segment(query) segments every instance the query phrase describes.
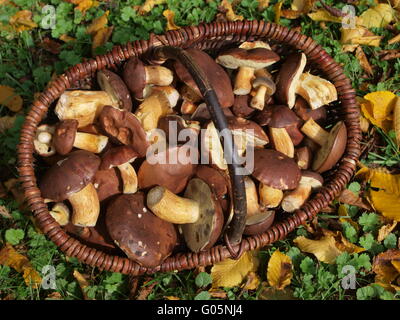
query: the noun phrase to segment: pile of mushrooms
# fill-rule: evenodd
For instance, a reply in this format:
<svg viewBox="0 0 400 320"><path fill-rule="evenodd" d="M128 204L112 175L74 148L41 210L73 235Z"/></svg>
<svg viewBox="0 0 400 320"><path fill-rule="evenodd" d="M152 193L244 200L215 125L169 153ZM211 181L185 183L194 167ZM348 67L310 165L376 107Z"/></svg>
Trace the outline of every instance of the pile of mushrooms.
<svg viewBox="0 0 400 320"><path fill-rule="evenodd" d="M64 92L56 103L54 111L58 121L45 123L38 127L34 141L35 151L49 167L39 179L39 186L52 217L70 234L91 246L126 256L145 267L152 268L159 266L167 257L185 247L194 252L208 250L220 241L233 216L232 189L223 147L218 132L199 88L189 72L180 61L158 61L152 66L134 56L118 69L97 71L97 82L91 90L72 90ZM295 52L282 58L265 42L244 42L238 47L222 50L214 57L203 51L191 48L186 50L195 63L202 69L213 89L225 116L239 155L253 162L253 170L244 178L247 204L245 235L257 235L269 229L277 217L297 211L323 184L323 173L333 168L344 154L347 138L346 127L342 120L326 128L328 105L337 100L337 92L333 84L308 70L306 54ZM251 148L253 157L247 157Z"/></svg>

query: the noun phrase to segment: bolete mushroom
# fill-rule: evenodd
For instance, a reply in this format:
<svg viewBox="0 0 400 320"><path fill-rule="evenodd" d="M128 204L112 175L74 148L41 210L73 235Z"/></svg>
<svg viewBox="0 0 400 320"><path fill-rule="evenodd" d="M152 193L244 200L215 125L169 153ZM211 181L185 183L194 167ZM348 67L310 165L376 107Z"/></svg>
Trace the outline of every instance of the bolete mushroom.
<svg viewBox="0 0 400 320"><path fill-rule="evenodd" d="M115 73L106 69L104 69L97 72L97 81L100 87L103 91L107 92L113 101L114 104L118 106L118 108L123 110L130 111L132 110L132 100L129 91L127 87L121 78Z"/></svg>
<svg viewBox="0 0 400 320"><path fill-rule="evenodd" d="M323 183L323 179L321 175L317 173L310 171L302 171L302 176L298 187L294 190L287 193L284 197L281 204L283 211L291 213L298 209L306 202L310 195L312 191L322 187Z"/></svg>
<svg viewBox="0 0 400 320"><path fill-rule="evenodd" d="M177 90L172 87L168 86L169 87L158 87L143 101L135 112L135 115L141 123L143 128L147 132L151 132L151 130L156 129L159 121L160 117L164 116L173 112L173 107L175 107L179 98L179 94Z"/></svg>
<svg viewBox="0 0 400 320"><path fill-rule="evenodd" d="M282 65L278 74L276 81L276 91L275 96L278 101L279 102L286 105L290 108L294 108L296 97L296 92L299 82L301 76L305 68L307 61L306 55L304 53L300 53L296 52L288 56Z"/></svg>
<svg viewBox="0 0 400 320"><path fill-rule="evenodd" d="M123 78L126 84L129 89L133 94L134 98L138 100L143 100L146 96L146 85L169 86L173 81L173 75L172 71L165 67L161 66L147 66L140 60L136 57L131 57L125 64L123 70Z"/></svg>
<svg viewBox="0 0 400 320"><path fill-rule="evenodd" d="M256 149L254 153L254 169L252 174L260 183L260 194L261 204L269 208L272 208L278 206L283 196L282 190L292 190L298 187L301 177L301 172L295 161L280 152L269 149Z"/></svg>
<svg viewBox="0 0 400 320"><path fill-rule="evenodd" d="M55 108L55 112L60 120L73 119L78 120L78 128L84 127L95 122L98 116L101 112L104 106L108 105L118 109L118 105L113 101L108 93L104 91L89 91L75 90L73 91L65 91L60 97Z"/></svg>
<svg viewBox="0 0 400 320"><path fill-rule="evenodd" d="M160 118L158 124L158 128L164 132L168 142L170 146L175 146L179 144L192 143L190 144L197 147L197 138L200 132L200 124L196 121L189 121L184 119L178 115L167 115Z"/></svg>
<svg viewBox="0 0 400 320"><path fill-rule="evenodd" d="M250 107L250 95L235 95L235 98L234 103L232 109L233 114L237 117L245 118L249 118L250 117L254 114L256 110L254 108Z"/></svg>
<svg viewBox="0 0 400 320"><path fill-rule="evenodd" d="M299 95L296 99L295 105L293 109L297 116L305 122L311 118L316 122L322 126L325 122L327 118L327 111L325 107L323 106L316 109L311 109L308 104L306 100L300 96Z"/></svg>
<svg viewBox="0 0 400 320"><path fill-rule="evenodd" d="M203 51L193 48L188 48L186 51L200 69L204 72L206 77L210 83L210 86L214 89L221 107L225 108L233 106L234 98L231 82L229 77L223 68L216 63L208 54ZM200 90L190 74L180 61L174 61L174 67L177 75L182 82L195 91L198 96L202 97Z"/></svg>
<svg viewBox="0 0 400 320"><path fill-rule="evenodd" d="M108 170L98 170L95 175L92 183L96 190L98 195L99 201L101 202L115 195L122 193L122 183L121 179L117 173L117 168L113 168Z"/></svg>
<svg viewBox="0 0 400 320"><path fill-rule="evenodd" d="M251 82L254 76L255 70L263 69L275 63L281 59L274 51L263 48L256 48L248 50L240 48L227 49L224 53L219 55L216 61L220 64L229 69L239 69L238 73L235 80L234 94L239 95L246 95L250 93L252 88Z"/></svg>
<svg viewBox="0 0 400 320"><path fill-rule="evenodd" d="M188 181L195 172L198 160L198 154L188 154L188 149L184 146L174 146L158 153L149 154L145 161L141 165L138 172L138 182L140 189L147 189L158 185L166 188L173 193L177 194L183 191Z"/></svg>
<svg viewBox="0 0 400 320"><path fill-rule="evenodd" d="M298 85L296 91L296 93L303 97L308 103L313 110L317 109L332 102L337 100L338 98L336 87L329 81L318 76L313 75L309 73L304 73L300 76Z"/></svg>
<svg viewBox="0 0 400 320"><path fill-rule="evenodd" d="M247 218L246 221L246 225L243 233L246 235L252 236L253 235L257 235L263 233L270 228L274 221L275 215L275 211L273 210L261 210L260 212Z"/></svg>
<svg viewBox="0 0 400 320"><path fill-rule="evenodd" d="M153 268L159 266L172 252L177 242L177 236L174 225L157 217L146 208L145 201L145 196L141 191L135 194L120 195L108 205L106 213L106 223L107 229L111 237L119 248L132 260L138 263L144 267Z"/></svg>
<svg viewBox="0 0 400 320"><path fill-rule="evenodd" d="M69 222L70 216L70 211L67 205L66 205L62 202L58 202L54 204L52 208L49 212L52 217L62 226L66 226Z"/></svg>
<svg viewBox="0 0 400 320"><path fill-rule="evenodd" d="M272 78L272 77L266 69L261 69L255 72L256 77L252 84L254 89L256 89L256 95L252 98L251 103L251 107L259 110L263 110L265 106L265 102L267 98L271 97L276 91L276 85Z"/></svg>
<svg viewBox="0 0 400 320"><path fill-rule="evenodd" d="M305 123L301 129L303 133L320 146L320 148L314 158L312 165L312 170L319 173L322 173L330 169L335 166L344 153L347 143L347 129L344 122L340 121L328 132L321 127L311 118Z"/></svg>
<svg viewBox="0 0 400 320"><path fill-rule="evenodd" d="M110 149L106 151L102 157L102 161L99 170L108 170L112 168L117 167L121 175L123 183L123 194L132 194L138 191L138 179L135 170L130 163L134 161L138 157L138 153L130 146L119 146Z"/></svg>
<svg viewBox="0 0 400 320"><path fill-rule="evenodd" d="M34 142L33 140L35 152L41 156L44 157L49 157L55 155L56 151L52 140L55 128L51 125L43 124L38 127L36 132Z"/></svg>
<svg viewBox="0 0 400 320"><path fill-rule="evenodd" d="M100 212L99 199L95 188L92 183L94 176L98 169L100 164L100 159L92 153L84 150L79 150L71 153L64 159L59 161L48 170L43 176L40 182L39 187L44 198L49 199L54 202L60 202L68 199L73 208L72 217L72 224L79 226L95 226L97 220Z"/></svg>
<svg viewBox="0 0 400 320"><path fill-rule="evenodd" d="M101 129L114 143L132 146L135 151L139 154L139 157L144 157L150 144L147 140L147 136L139 120L131 112L119 110L110 106L105 106L99 116L99 124Z"/></svg>
<svg viewBox="0 0 400 320"><path fill-rule="evenodd" d="M53 144L58 154L64 155L68 154L74 147L80 149L89 151L95 153L99 153L103 151L106 146L108 142L108 137L103 135L93 134L82 132L78 132L78 121L74 119L69 119L58 122L56 125L53 137Z"/></svg>
<svg viewBox="0 0 400 320"><path fill-rule="evenodd" d="M307 146L302 146L304 147L297 148L295 151L295 159L300 169L304 170L308 170L310 168L312 161L312 154L311 149Z"/></svg>
<svg viewBox="0 0 400 320"><path fill-rule="evenodd" d="M199 207L199 216L196 222L181 225L181 229L186 243L190 250L194 252L199 252L205 250L207 250L213 246L221 234L224 222L224 216L220 204L219 204L207 183L202 180L194 177L188 184L184 194L184 197L198 203Z"/></svg>

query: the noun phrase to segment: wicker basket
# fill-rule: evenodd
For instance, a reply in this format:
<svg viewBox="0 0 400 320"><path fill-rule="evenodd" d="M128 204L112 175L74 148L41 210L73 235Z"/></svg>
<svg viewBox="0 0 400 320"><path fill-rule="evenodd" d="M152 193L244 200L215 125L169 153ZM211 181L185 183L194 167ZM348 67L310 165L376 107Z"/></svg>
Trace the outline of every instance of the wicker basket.
<svg viewBox="0 0 400 320"><path fill-rule="evenodd" d="M188 27L158 35L151 35L149 40L135 41L122 46L115 46L112 51L71 67L62 75L55 79L33 104L22 127L20 141L18 148L18 168L25 197L41 230L68 256L75 257L84 263L106 270L134 275L189 269L199 266L207 266L231 257L238 258L243 252L262 247L284 238L293 230L315 216L323 208L327 206L340 192L350 180L355 170L360 151L361 130L359 124L359 109L356 102L355 90L339 65L312 39L299 33L279 25L262 21L238 21L236 22L217 22ZM191 47L206 50L217 50L227 45L232 45L251 40L265 40L271 43L303 51L307 56L309 63L337 87L339 101L331 119L344 121L347 127L348 139L345 153L336 167L327 173L325 186L298 210L276 223L265 233L255 236L243 238L240 244L231 247L229 243L215 246L209 250L198 253L188 252L176 254L166 259L162 265L152 269L146 268L125 257L109 255L99 250L87 246L69 236L51 216L38 188L34 168L33 142L38 125L45 117L49 107L65 90L75 86L78 81L95 75L96 71L116 66L133 56L142 57L156 47L166 45L184 48Z"/></svg>

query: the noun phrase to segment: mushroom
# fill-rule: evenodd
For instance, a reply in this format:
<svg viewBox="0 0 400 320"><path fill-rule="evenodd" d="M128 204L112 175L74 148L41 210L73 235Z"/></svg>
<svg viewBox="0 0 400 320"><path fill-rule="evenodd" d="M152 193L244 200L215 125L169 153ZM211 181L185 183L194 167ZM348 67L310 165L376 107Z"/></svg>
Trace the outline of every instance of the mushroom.
<svg viewBox="0 0 400 320"><path fill-rule="evenodd" d="M53 137L53 144L58 154L64 155L68 154L74 147L80 149L89 151L95 153L99 153L103 151L106 146L108 142L108 137L101 135L82 132L77 132L78 126L78 121L73 119L69 119L67 120L63 120L56 124L55 131Z"/></svg>
<svg viewBox="0 0 400 320"><path fill-rule="evenodd" d="M120 147L115 147L106 151L102 157L102 161L99 170L108 170L112 168L117 167L121 175L123 183L123 194L132 194L138 191L138 179L135 170L130 163L134 161L138 157L138 153L130 146L118 146Z"/></svg>
<svg viewBox="0 0 400 320"><path fill-rule="evenodd" d="M271 50L271 49L270 45L266 42L262 41L245 41L247 42L243 42L239 47L240 48L248 50L258 48L263 48Z"/></svg>
<svg viewBox="0 0 400 320"><path fill-rule="evenodd" d="M197 146L197 138L200 132L200 124L196 121L187 121L180 116L176 115L168 115L160 118L158 124L158 128L164 132L168 142L170 146L175 146L179 144L184 144L189 143L194 146Z"/></svg>
<svg viewBox="0 0 400 320"><path fill-rule="evenodd" d="M300 169L304 170L308 170L310 168L312 160L312 154L311 149L307 146L303 146L305 147L297 148L295 151L295 159Z"/></svg>
<svg viewBox="0 0 400 320"><path fill-rule="evenodd" d="M36 153L43 157L49 157L55 155L56 151L52 142L52 138L55 130L54 126L43 124L38 127L36 133L35 138L33 142L34 144L34 148Z"/></svg>
<svg viewBox="0 0 400 320"><path fill-rule="evenodd" d="M70 211L68 207L68 206L61 202L58 202L54 204L52 208L49 212L52 217L62 226L66 226L69 222L70 216Z"/></svg>
<svg viewBox="0 0 400 320"><path fill-rule="evenodd" d="M184 194L185 198L190 199L198 203L199 207L199 216L196 222L181 225L181 229L186 243L190 250L194 252L199 252L205 250L207 250L213 246L220 236L224 222L224 216L222 210L211 189L205 181L194 177L188 184Z"/></svg>
<svg viewBox="0 0 400 320"><path fill-rule="evenodd" d="M99 85L102 90L108 93L114 104L118 106L120 110L121 109L128 111L132 111L132 102L131 97L129 91L127 87L121 78L115 73L109 70L105 69L97 72L97 80Z"/></svg>
<svg viewBox="0 0 400 320"><path fill-rule="evenodd" d="M92 183L94 176L100 165L100 159L94 154L84 150L79 150L71 153L64 159L59 161L48 170L43 176L40 182L39 186L43 197L49 199L54 202L60 202L68 199L73 208L72 217L72 224L79 226L94 226L98 218L100 212L99 201L96 190Z"/></svg>
<svg viewBox="0 0 400 320"><path fill-rule="evenodd" d="M196 222L199 218L200 212L200 207L199 203L193 200L177 196L166 188L161 186L156 186L149 191L147 195L147 206L155 215L164 220L175 224L179 224L192 223Z"/></svg>
<svg viewBox="0 0 400 320"><path fill-rule="evenodd" d="M216 61L220 64L229 69L240 69L235 79L234 94L239 95L246 95L250 93L252 88L251 82L254 76L255 70L263 69L275 63L281 59L274 51L263 48L257 48L248 50L240 48L230 49L219 55Z"/></svg>
<svg viewBox="0 0 400 320"><path fill-rule="evenodd" d="M337 100L338 98L336 87L329 81L318 76L313 75L309 73L303 73L300 77L298 87L297 85L296 93L303 97L308 103L313 110L317 109L332 102Z"/></svg>
<svg viewBox="0 0 400 320"><path fill-rule="evenodd" d="M337 163L344 153L347 143L347 130L344 122L340 121L328 132L321 127L311 118L304 125L301 129L303 133L320 146L320 148L314 158L312 165L312 170L316 172L321 173L331 169Z"/></svg>
<svg viewBox="0 0 400 320"><path fill-rule="evenodd" d="M104 91L87 91L75 90L73 91L65 91L60 97L55 108L55 112L60 120L73 119L78 120L78 129L94 123L105 105L109 105L118 109L118 105L114 103L109 94Z"/></svg>
<svg viewBox="0 0 400 320"><path fill-rule="evenodd" d="M212 119L207 106L206 103L202 103L198 105L196 109L191 116L191 120L197 121L202 123L207 122ZM233 115L230 108L223 108L222 110L225 116L228 117L232 117Z"/></svg>
<svg viewBox="0 0 400 320"><path fill-rule="evenodd" d="M270 228L274 221L275 215L275 211L271 210L263 210L258 213L247 218L246 221L246 225L243 234L251 236L263 233Z"/></svg>
<svg viewBox="0 0 400 320"><path fill-rule="evenodd" d="M227 197L229 186L229 178L224 175L224 173L214 168L204 165L198 165L195 176L200 179L207 183L212 190L217 199L221 201Z"/></svg>
<svg viewBox="0 0 400 320"><path fill-rule="evenodd" d="M106 223L107 229L111 237L117 246L132 260L147 268L154 268L160 265L172 252L177 242L177 236L174 225L157 217L146 208L145 203L145 196L141 191L135 194L121 195L114 199L108 206L106 212Z"/></svg>
<svg viewBox="0 0 400 320"><path fill-rule="evenodd" d="M252 175L265 186L270 187L260 192L261 203L267 207L276 207L272 202L278 202L268 200L269 198L274 199L279 198L280 191L296 189L299 183L301 176L301 172L294 160L277 151L269 149L256 149L254 152L254 169ZM280 190L278 192L274 189Z"/></svg>
<svg viewBox="0 0 400 320"><path fill-rule="evenodd" d="M253 88L257 90L255 95L251 101L251 107L260 110L264 109L266 99L272 96L276 91L276 85L268 71L264 69L261 69L255 72L256 79L253 82Z"/></svg>
<svg viewBox="0 0 400 320"><path fill-rule="evenodd" d="M136 57L131 57L125 64L123 70L123 78L126 84L129 89L133 94L134 98L138 100L143 100L146 96L146 85L169 86L173 81L173 75L172 71L162 66L145 66L143 62Z"/></svg>
<svg viewBox="0 0 400 320"><path fill-rule="evenodd" d="M311 118L316 122L322 126L325 122L327 118L327 112L325 107L323 106L314 110L310 108L309 107L308 103L300 96L298 96L296 100L295 105L293 109L297 116L305 122Z"/></svg>
<svg viewBox="0 0 400 320"><path fill-rule="evenodd" d="M258 198L257 188L254 182L249 176L245 176L244 179L246 195L247 211L247 217L249 217L259 213L260 212L260 208Z"/></svg>
<svg viewBox="0 0 400 320"><path fill-rule="evenodd" d="M189 48L185 50L190 56L199 68L203 71L211 86L215 91L219 102L222 108L232 107L234 101L234 97L230 78L222 67L217 64L208 54L203 51L193 48ZM198 96L202 97L200 90L190 74L180 61L174 61L174 67L177 75L182 82L195 91Z"/></svg>
<svg viewBox="0 0 400 320"><path fill-rule="evenodd" d="M282 200L284 195L282 190L280 189L274 188L269 186L262 183L260 183L259 186L259 193L260 201L261 205L267 208L277 208L280 204Z"/></svg>
<svg viewBox="0 0 400 320"><path fill-rule="evenodd" d="M302 176L298 187L293 191L288 192L284 197L281 204L283 211L291 213L298 209L306 202L310 195L312 191L322 187L323 183L323 179L321 175L317 173L310 171L302 171Z"/></svg>
<svg viewBox="0 0 400 320"><path fill-rule="evenodd" d="M194 103L187 100L183 100L180 110L182 115L189 115L193 114L196 110L197 109L197 105Z"/></svg>
<svg viewBox="0 0 400 320"><path fill-rule="evenodd" d="M144 157L150 144L147 140L147 136L140 122L131 112L119 110L110 106L105 106L99 116L99 124L101 129L114 143L132 146L135 151L139 154L139 157Z"/></svg>
<svg viewBox="0 0 400 320"><path fill-rule="evenodd" d="M198 154L188 154L188 149L184 146L174 146L158 153L149 154L146 159L141 165L138 172L138 182L140 189L145 189L153 187L157 185L165 187L170 191L177 194L183 191L188 181L195 172L197 166L198 158Z"/></svg>
<svg viewBox="0 0 400 320"><path fill-rule="evenodd" d="M154 89L150 96L149 96L143 101L135 112L135 115L141 123L143 128L146 132L150 132L151 130L156 129L159 121L160 117L164 116L173 112L172 108L175 107L179 98L179 92L172 87L159 87L156 89Z"/></svg>
<svg viewBox="0 0 400 320"><path fill-rule="evenodd" d="M236 95L232 109L233 114L237 117L246 118L251 117L254 113L256 110L251 107L250 106L250 100L251 96L249 95Z"/></svg>
<svg viewBox="0 0 400 320"><path fill-rule="evenodd" d="M296 52L288 56L285 61L282 65L278 74L276 81L276 91L275 96L278 101L279 102L286 105L290 108L294 108L296 97L296 91L302 74L305 68L307 61L306 55L304 53L300 53Z"/></svg>
<svg viewBox="0 0 400 320"><path fill-rule="evenodd" d="M92 183L96 190L98 195L99 201L101 202L117 194L119 194L123 191L121 187L122 183L119 176L117 174L116 168L112 168L108 170L98 170L95 175Z"/></svg>

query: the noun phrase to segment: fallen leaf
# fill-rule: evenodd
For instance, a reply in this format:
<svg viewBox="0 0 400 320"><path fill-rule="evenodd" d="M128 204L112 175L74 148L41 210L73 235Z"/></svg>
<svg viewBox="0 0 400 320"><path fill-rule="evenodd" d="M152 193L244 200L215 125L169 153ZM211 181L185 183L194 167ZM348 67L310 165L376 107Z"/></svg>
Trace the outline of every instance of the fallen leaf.
<svg viewBox="0 0 400 320"><path fill-rule="evenodd" d="M261 280L260 282L260 278L255 272L251 272L247 275L247 279L246 282L243 287L244 290L255 290L259 287Z"/></svg>
<svg viewBox="0 0 400 320"><path fill-rule="evenodd" d="M31 11L27 10L21 10L16 13L10 18L9 23L17 32L20 32L33 29L39 26L36 23L32 21L32 17L33 15Z"/></svg>
<svg viewBox="0 0 400 320"><path fill-rule="evenodd" d="M68 42L76 40L76 39L65 34L64 34L60 36L59 39L65 42Z"/></svg>
<svg viewBox="0 0 400 320"><path fill-rule="evenodd" d="M164 298L168 300L182 300L178 297L174 296L165 296Z"/></svg>
<svg viewBox="0 0 400 320"><path fill-rule="evenodd" d="M387 251L379 254L374 258L373 267L373 272L376 273L375 282L381 282L385 284L391 284L392 281L395 280L400 273L397 269L395 265L400 261L400 250L392 249ZM393 261L397 261L394 266Z"/></svg>
<svg viewBox="0 0 400 320"><path fill-rule="evenodd" d="M109 11L106 11L103 15L99 17L94 19L91 24L87 27L86 32L91 35L93 35L100 30L107 26L108 22L108 19Z"/></svg>
<svg viewBox="0 0 400 320"><path fill-rule="evenodd" d="M338 211L339 216L340 216L344 218L339 218L339 221L343 223L347 222L348 223L352 225L357 231L359 230L359 226L358 223L357 223L350 218L346 207L345 205L340 205Z"/></svg>
<svg viewBox="0 0 400 320"><path fill-rule="evenodd" d="M387 224L382 226L379 230L377 240L379 242L381 242L394 230L397 225L397 221L393 221L393 223L391 224Z"/></svg>
<svg viewBox="0 0 400 320"><path fill-rule="evenodd" d="M358 26L354 28L341 28L341 39L340 41L342 45L348 45L352 46L354 51L358 45L363 45L368 46L379 47L382 37L376 35L371 32L366 28L362 26Z"/></svg>
<svg viewBox="0 0 400 320"><path fill-rule="evenodd" d="M387 26L394 18L394 11L389 4L378 4L378 5L363 12L359 18L358 21L359 24L367 28L383 28Z"/></svg>
<svg viewBox="0 0 400 320"><path fill-rule="evenodd" d="M278 250L276 250L272 255L268 263L267 274L267 279L270 286L275 288L279 290L283 290L287 286L289 285L293 276L292 265L291 258Z"/></svg>
<svg viewBox="0 0 400 320"><path fill-rule="evenodd" d="M93 36L92 45L92 51L96 49L98 47L102 46L107 43L113 31L113 26L109 27L106 27L101 29Z"/></svg>
<svg viewBox="0 0 400 320"><path fill-rule="evenodd" d="M227 298L227 294L224 290L216 289L211 288L209 291L208 291L211 297L219 299L225 299Z"/></svg>
<svg viewBox="0 0 400 320"><path fill-rule="evenodd" d="M23 210L26 206L26 200L22 189L18 180L18 179L13 178L4 182L4 185L7 191L12 193L12 194L14 198L18 204L20 209Z"/></svg>
<svg viewBox="0 0 400 320"><path fill-rule="evenodd" d="M395 132L397 145L400 146L400 97L397 96L396 99L394 106L393 117L393 128Z"/></svg>
<svg viewBox="0 0 400 320"><path fill-rule="evenodd" d="M172 30L176 30L180 28L180 27L176 25L174 21L175 14L172 10L166 9L168 10L163 11L163 16L167 19L167 23L166 30L168 31Z"/></svg>
<svg viewBox="0 0 400 320"><path fill-rule="evenodd" d="M281 10L281 16L288 19L296 19L300 17L300 16L304 14L308 14L311 10L315 1L316 0L303 0L299 1L293 1L291 7L291 9L287 9Z"/></svg>
<svg viewBox="0 0 400 320"><path fill-rule="evenodd" d="M0 134L3 133L9 129L12 128L16 119L16 118L15 114L14 116L5 116L0 118Z"/></svg>
<svg viewBox="0 0 400 320"><path fill-rule="evenodd" d="M337 199L340 203L356 206L363 209L368 210L372 210L371 206L367 203L359 196L350 190L346 189L344 189L341 193ZM340 207L339 210L340 212Z"/></svg>
<svg viewBox="0 0 400 320"><path fill-rule="evenodd" d="M69 2L75 5L76 6L75 9L80 11L83 13L84 13L91 8L99 6L99 2L98 1L90 0L67 0L67 2Z"/></svg>
<svg viewBox="0 0 400 320"><path fill-rule="evenodd" d="M277 25L278 24L280 23L281 13L282 9L283 1L280 1L278 2L274 5L274 8L275 16L274 21Z"/></svg>
<svg viewBox="0 0 400 320"><path fill-rule="evenodd" d="M147 283L153 279L148 278L149 280L144 283L141 288L139 294L137 298L137 300L146 300L148 296L152 291L153 289L158 283L159 282L155 281L150 284Z"/></svg>
<svg viewBox="0 0 400 320"><path fill-rule="evenodd" d="M8 219L12 219L12 217L9 211L5 206L1 205L0 206L0 216L1 216Z"/></svg>
<svg viewBox="0 0 400 320"><path fill-rule="evenodd" d="M90 300L87 295L86 292L86 288L90 285L88 281L85 276L81 274L78 270L74 269L73 274L73 276L77 281L82 293L84 300Z"/></svg>
<svg viewBox="0 0 400 320"><path fill-rule="evenodd" d="M240 285L247 275L251 272L255 272L258 266L259 262L258 258L256 256L255 252L251 251L252 252L246 252L237 260L227 259L214 265L211 270L212 282L212 288L222 287L226 287L231 288Z"/></svg>
<svg viewBox="0 0 400 320"><path fill-rule="evenodd" d="M356 50L356 57L360 63L360 64L362 68L368 75L372 76L373 74L373 70L369 62L367 57L362 48L362 47L358 46Z"/></svg>
<svg viewBox="0 0 400 320"><path fill-rule="evenodd" d="M308 15L313 21L328 22L341 23L342 21L342 17L336 17L332 15L324 9L320 9L316 11L308 14Z"/></svg>
<svg viewBox="0 0 400 320"><path fill-rule="evenodd" d="M44 299L49 300L63 300L63 299L60 293L56 291L51 293Z"/></svg>
<svg viewBox="0 0 400 320"><path fill-rule="evenodd" d="M21 97L17 94L16 94L14 89L11 87L3 85L0 85L0 104L5 106L13 112L17 112L21 110L23 105L23 101Z"/></svg>
<svg viewBox="0 0 400 320"><path fill-rule="evenodd" d="M232 3L227 0L222 0L220 4L220 5L225 13L226 17L228 21L240 21L244 19L244 17L240 15L236 15L232 7Z"/></svg>
<svg viewBox="0 0 400 320"><path fill-rule="evenodd" d="M258 297L258 299L263 300L295 300L293 292L290 288L286 288L282 290L279 290L275 288L271 287L267 287L261 291Z"/></svg>
<svg viewBox="0 0 400 320"><path fill-rule="evenodd" d="M258 2L258 10L261 11L266 10L264 9L268 8L269 4L270 4L270 0L257 0Z"/></svg>
<svg viewBox="0 0 400 320"><path fill-rule="evenodd" d="M151 11L154 7L156 5L158 5L166 3L166 0L146 0L144 4L139 8L139 14L144 15Z"/></svg>
<svg viewBox="0 0 400 320"><path fill-rule="evenodd" d="M331 231L325 230L325 235L329 236L329 232L335 239L337 248L343 252L347 252L351 254L354 253L360 253L365 251L365 249L354 244L350 242L344 237L342 233L338 231L335 233Z"/></svg>
<svg viewBox="0 0 400 320"><path fill-rule="evenodd" d="M0 250L0 265L8 266L14 269L19 273L22 273L25 283L33 288L38 289L42 282L42 279L39 274L32 266L29 261L27 257L18 253L13 247L13 246L8 243Z"/></svg>

